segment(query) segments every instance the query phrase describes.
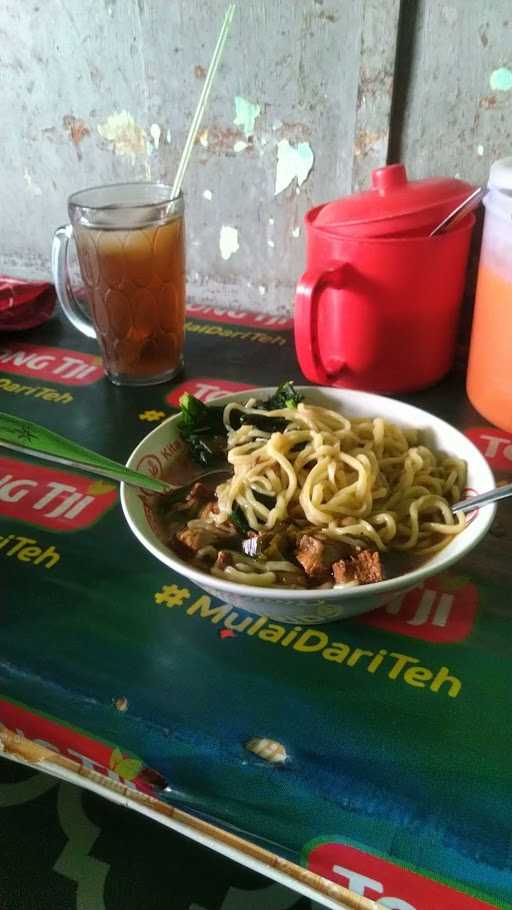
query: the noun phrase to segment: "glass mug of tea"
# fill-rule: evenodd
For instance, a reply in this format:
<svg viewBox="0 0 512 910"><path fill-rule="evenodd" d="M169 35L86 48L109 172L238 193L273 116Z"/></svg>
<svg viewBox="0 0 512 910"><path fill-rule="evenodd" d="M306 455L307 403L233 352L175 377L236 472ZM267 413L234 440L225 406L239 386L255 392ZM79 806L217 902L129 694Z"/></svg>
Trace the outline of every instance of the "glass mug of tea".
<svg viewBox="0 0 512 910"><path fill-rule="evenodd" d="M139 386L156 384L173 378L182 369L185 313L185 240L183 195L173 198L170 187L162 184L127 183L86 189L71 195L68 201L69 224L59 228L55 233L52 251L52 272L58 298L64 312L75 327L89 337L97 338L102 351L104 369L113 384ZM68 247L72 237L75 241L89 314L72 292L68 264Z"/></svg>

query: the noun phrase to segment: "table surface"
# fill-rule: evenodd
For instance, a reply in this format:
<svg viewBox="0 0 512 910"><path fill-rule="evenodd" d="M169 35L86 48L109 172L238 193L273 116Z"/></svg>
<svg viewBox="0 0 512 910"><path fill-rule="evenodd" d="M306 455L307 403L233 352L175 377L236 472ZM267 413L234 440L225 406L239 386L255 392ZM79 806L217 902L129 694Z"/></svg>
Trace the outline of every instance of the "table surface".
<svg viewBox="0 0 512 910"><path fill-rule="evenodd" d="M2 574L0 674L0 720L9 728L42 740L141 790L325 876L389 907L404 910L512 906L512 792L509 757L512 751L510 660L512 652L511 553L512 507L501 503L493 531L466 560L387 607L357 619L315 628L317 650L301 651L283 645L277 624L258 625L259 617L205 606L200 589L154 560L133 537L123 518L115 485L4 451L0 457L0 555ZM301 379L289 323L197 309L187 317L186 371L172 384L136 389L116 388L103 378L95 345L56 318L33 332L0 337L0 409L38 422L122 462L144 435L173 411L185 388L204 397L233 389ZM405 399L440 416L467 432L487 455L498 479L511 479L512 437L486 423L466 401L462 360L440 385ZM254 736L281 742L288 756L283 766L272 765L245 748ZM426 666L433 680L417 687L406 681L407 667ZM333 643L345 644L352 659L334 660ZM375 672L368 672L369 660L381 650L384 659Z"/></svg>

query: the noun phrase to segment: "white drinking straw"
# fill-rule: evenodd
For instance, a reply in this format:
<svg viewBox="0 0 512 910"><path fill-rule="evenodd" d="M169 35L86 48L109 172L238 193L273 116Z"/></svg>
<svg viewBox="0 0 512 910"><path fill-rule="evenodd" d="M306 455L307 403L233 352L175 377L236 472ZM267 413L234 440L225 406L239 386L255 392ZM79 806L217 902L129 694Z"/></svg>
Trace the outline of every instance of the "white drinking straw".
<svg viewBox="0 0 512 910"><path fill-rule="evenodd" d="M200 123L204 114L215 75L220 62L236 7L236 3L230 3L227 9L206 77L205 81L187 137L172 189L172 198L176 198L180 193L183 180Z"/></svg>

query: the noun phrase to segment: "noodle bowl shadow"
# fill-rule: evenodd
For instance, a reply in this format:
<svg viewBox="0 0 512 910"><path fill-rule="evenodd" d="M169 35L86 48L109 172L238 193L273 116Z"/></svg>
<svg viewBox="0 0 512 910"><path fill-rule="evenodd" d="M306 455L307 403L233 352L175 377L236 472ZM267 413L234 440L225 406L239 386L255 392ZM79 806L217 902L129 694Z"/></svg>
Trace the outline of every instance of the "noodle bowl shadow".
<svg viewBox="0 0 512 910"><path fill-rule="evenodd" d="M121 484L122 508L130 529L147 550L160 561L213 596L236 607L283 622L317 624L354 616L383 606L399 593L412 589L459 560L475 547L487 532L495 516L496 504L489 505L477 511L464 529L441 551L435 554L414 570L380 582L356 587L305 590L280 588L264 588L239 584L215 577L190 565L167 548L159 538L147 502L138 490ZM343 389L311 387L301 387L308 403L329 407L349 417L381 417L402 427L412 427L424 432L425 443L435 449L465 460L468 468L467 487L480 494L496 485L489 464L472 442L452 426L425 411L396 400L373 394ZM174 415L148 434L139 444L128 459L127 466L154 476L163 476L175 457L178 440L178 415ZM234 393L214 400L215 405L223 405L233 401L245 401L249 397L263 399L275 392L274 387Z"/></svg>

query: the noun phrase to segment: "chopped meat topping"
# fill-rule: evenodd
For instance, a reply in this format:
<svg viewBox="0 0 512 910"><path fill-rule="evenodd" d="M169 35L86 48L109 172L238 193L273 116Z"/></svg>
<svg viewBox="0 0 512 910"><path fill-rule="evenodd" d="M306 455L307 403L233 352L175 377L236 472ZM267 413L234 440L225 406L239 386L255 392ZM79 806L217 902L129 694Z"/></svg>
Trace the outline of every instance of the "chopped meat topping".
<svg viewBox="0 0 512 910"><path fill-rule="evenodd" d="M196 482L190 489L186 497L181 501L174 501L174 494L165 494L162 498L162 504L167 510L168 506L164 501L166 496L170 496L172 503L172 509L173 513L179 512L186 513L189 520L198 516L203 505L213 498L212 491L201 482Z"/></svg>
<svg viewBox="0 0 512 910"><path fill-rule="evenodd" d="M211 490L202 482L199 481L194 483L189 492L186 499L198 499L203 501L211 498Z"/></svg>
<svg viewBox="0 0 512 910"><path fill-rule="evenodd" d="M242 547L244 553L249 556L255 556L264 555L266 559L277 561L288 559L291 554L292 545L285 528L282 524L278 524L271 530L259 532L249 531L246 538L243 542Z"/></svg>
<svg viewBox="0 0 512 910"><path fill-rule="evenodd" d="M360 585L382 581L384 576L379 552L366 549L358 553L347 558L343 558L333 563L332 568L334 579L336 584L343 584L348 582L357 581Z"/></svg>
<svg viewBox="0 0 512 910"><path fill-rule="evenodd" d="M378 582L384 580L384 574L379 552L366 549L357 554L354 558L356 562L356 573L360 584L364 584Z"/></svg>
<svg viewBox="0 0 512 910"><path fill-rule="evenodd" d="M354 551L347 543L305 534L300 538L296 558L308 576L315 579L327 579L331 574L331 565Z"/></svg>
<svg viewBox="0 0 512 910"><path fill-rule="evenodd" d="M199 517L203 519L209 519L211 515L219 513L219 507L216 499L211 499L200 509L199 513Z"/></svg>
<svg viewBox="0 0 512 910"><path fill-rule="evenodd" d="M195 482L191 488L185 500L185 503L191 511L198 512L202 504L212 499L212 493L204 483L200 482Z"/></svg>
<svg viewBox="0 0 512 910"><path fill-rule="evenodd" d="M219 550L215 564L215 568L223 570L228 566L233 566L233 557L231 552L227 550Z"/></svg>
<svg viewBox="0 0 512 910"><path fill-rule="evenodd" d="M238 540L238 535L235 528L227 522L222 525L218 526L213 525L208 528L191 528L186 526L179 531L176 535L176 541L188 550L195 554L203 548L209 546L222 547L229 543L236 547Z"/></svg>
<svg viewBox="0 0 512 910"><path fill-rule="evenodd" d="M332 565L332 570L336 584L345 584L356 580L354 566L352 565L351 558L347 558L334 562Z"/></svg>

